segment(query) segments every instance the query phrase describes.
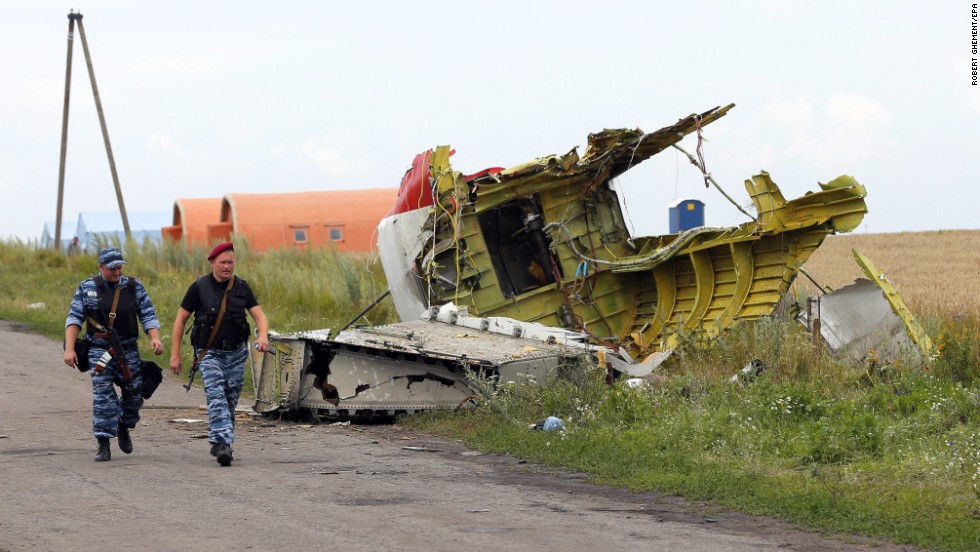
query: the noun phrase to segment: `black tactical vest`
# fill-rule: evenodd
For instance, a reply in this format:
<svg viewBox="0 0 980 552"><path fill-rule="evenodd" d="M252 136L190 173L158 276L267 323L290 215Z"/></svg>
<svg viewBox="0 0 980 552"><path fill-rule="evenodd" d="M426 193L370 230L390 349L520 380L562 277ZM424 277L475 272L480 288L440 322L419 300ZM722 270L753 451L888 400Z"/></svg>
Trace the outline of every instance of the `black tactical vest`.
<svg viewBox="0 0 980 552"><path fill-rule="evenodd" d="M138 301L136 295L136 280L129 277L127 282L122 288L116 310L116 317L113 326L121 340L135 339L139 337L138 324ZM99 307L97 312L86 312L86 314L104 326L107 326L115 294L115 287L110 287L100 275L93 278L98 292L98 303ZM90 336L101 331L94 326L88 321L86 333Z"/></svg>
<svg viewBox="0 0 980 552"><path fill-rule="evenodd" d="M199 296L199 303L194 315L194 321L190 336L192 345L197 348L203 348L206 344L217 317L227 284L222 282L219 287L215 285L211 275L205 275L195 282ZM246 316L245 303L247 299L247 282L235 275L235 282L229 294L220 327L215 337L216 342L230 342L234 343L247 341L250 333L250 328Z"/></svg>

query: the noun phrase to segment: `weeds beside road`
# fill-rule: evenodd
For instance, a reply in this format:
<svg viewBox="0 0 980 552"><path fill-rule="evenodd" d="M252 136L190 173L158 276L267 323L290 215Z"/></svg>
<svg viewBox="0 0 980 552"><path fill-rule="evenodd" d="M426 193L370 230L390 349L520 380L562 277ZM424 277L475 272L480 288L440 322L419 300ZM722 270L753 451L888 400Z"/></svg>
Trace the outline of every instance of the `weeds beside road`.
<svg viewBox="0 0 980 552"><path fill-rule="evenodd" d="M538 387L505 382L485 389L480 408L456 414L440 413L406 419L402 423L436 433L457 436L474 448L508 453L537 462L579 470L606 484L680 495L754 513L769 514L820 529L867 535L937 550L980 550L980 339L975 318L930 310L924 322L940 349L925 362L911 358L887 359L856 365L816 350L795 323L777 319L742 325L720 339L703 342L692 338L664 365L657 378L634 387L621 382L609 386L595 373ZM240 256L238 272L252 284L276 331L342 326L386 288L380 269L366 260L318 252L307 254L281 252ZM0 318L21 321L60 341L70 295L80 279L95 272L94 259L66 257L16 244L0 244ZM127 253L127 273L141 278L156 303L166 335L187 284L208 269L202 254L189 255L178 248L149 246ZM761 360L767 372L753 381L730 383L726 380L753 358ZM549 414L562 417L568 430L561 434L529 431L526 426ZM390 299L368 315L370 323L395 321ZM887 261L870 253L871 258L887 269Z"/></svg>

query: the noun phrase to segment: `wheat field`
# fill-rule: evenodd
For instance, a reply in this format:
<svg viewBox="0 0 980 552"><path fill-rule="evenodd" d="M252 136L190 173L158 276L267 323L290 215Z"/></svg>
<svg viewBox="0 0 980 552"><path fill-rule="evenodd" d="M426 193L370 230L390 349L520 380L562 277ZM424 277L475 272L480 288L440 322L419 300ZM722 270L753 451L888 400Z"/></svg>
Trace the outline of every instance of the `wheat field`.
<svg viewBox="0 0 980 552"><path fill-rule="evenodd" d="M980 230L941 230L941 231L870 234L847 234L830 236L802 267L821 285L837 289L865 275L851 253L854 248L869 258L895 288L909 307L919 316L937 316L947 320L974 323L980 321ZM810 294L814 287L802 274L795 284L802 293Z"/></svg>

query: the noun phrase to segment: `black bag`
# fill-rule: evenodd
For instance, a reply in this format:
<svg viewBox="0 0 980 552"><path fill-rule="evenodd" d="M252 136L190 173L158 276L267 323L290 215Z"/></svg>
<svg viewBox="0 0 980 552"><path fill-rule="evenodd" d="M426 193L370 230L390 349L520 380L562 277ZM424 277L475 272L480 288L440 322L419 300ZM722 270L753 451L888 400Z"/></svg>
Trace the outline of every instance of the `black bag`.
<svg viewBox="0 0 980 552"><path fill-rule="evenodd" d="M91 344L89 340L83 337L78 337L75 342L74 348L77 358L77 369L81 372L87 372L90 368L88 355Z"/></svg>
<svg viewBox="0 0 980 552"><path fill-rule="evenodd" d="M144 399L149 399L160 384L163 378L162 369L154 362L140 360L140 370L142 377L141 394Z"/></svg>

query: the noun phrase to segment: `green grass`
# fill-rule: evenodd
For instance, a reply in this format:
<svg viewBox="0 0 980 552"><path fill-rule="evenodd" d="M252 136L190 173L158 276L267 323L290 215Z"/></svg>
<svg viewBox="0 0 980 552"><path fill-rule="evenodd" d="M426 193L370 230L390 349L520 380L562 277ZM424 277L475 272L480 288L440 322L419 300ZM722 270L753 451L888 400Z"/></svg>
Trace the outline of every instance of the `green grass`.
<svg viewBox="0 0 980 552"><path fill-rule="evenodd" d="M860 534L942 551L980 550L980 335L975 322L951 322L935 316L924 320L939 350L926 363L912 356L854 364L815 349L795 323L776 319L740 325L721 338L704 342L691 335L650 381L635 388L620 382L605 384L601 373L574 373L543 386L477 381L481 405L458 413L436 412L401 419L400 423L460 439L476 449L512 454L535 462L582 471L598 483L678 495L752 513L776 516L823 531ZM387 288L380 267L368 257L285 251L252 254L240 246L237 273L251 283L275 331L342 327ZM25 322L40 333L60 340L70 298L79 281L97 271L94 258L70 258L14 241L0 246L0 318ZM127 274L141 278L158 309L168 350L173 316L189 283L209 270L202 251L147 245L127 247ZM730 384L727 379L754 357L762 361L767 372L753 380ZM548 415L560 416L568 427L564 434L529 431L526 426ZM362 322L387 323L396 320L391 298L383 300ZM189 346L185 346L185 366L189 364Z"/></svg>
<svg viewBox="0 0 980 552"><path fill-rule="evenodd" d="M588 473L595 482L641 491L650 490L706 501L752 513L777 516L826 531L867 535L939 550L976 550L980 537L980 502L975 479L980 468L980 439L976 415L976 391L941 383L924 374L905 379L901 385L921 391L917 404L905 404L888 389L847 387L834 391L828 382L776 384L764 377L746 387L718 382L701 389L671 383L634 389L619 383L609 387L598 381L584 387L564 386L565 408L544 408L540 391L529 386L503 390L476 409L463 414L431 413L404 420L412 426L462 439L468 445L485 450L510 453L544 465L562 466ZM563 433L528 431L526 422L550 414L560 416L569 428ZM975 401L964 410L957 403Z"/></svg>
<svg viewBox="0 0 980 552"><path fill-rule="evenodd" d="M938 356L927 366L911 357L856 366L814 349L793 323L772 320L741 325L721 339L682 349L663 366L668 375L635 388L620 382L607 386L598 375L574 383L556 382L544 388L522 385L479 385L483 399L479 408L458 414L437 412L404 419L403 423L463 440L473 448L513 454L544 465L563 466L589 474L593 481L639 491L654 490L756 514L772 515L824 531L865 535L937 550L980 550L980 390L975 386L977 333L957 331L946 347L957 350L953 356ZM727 379L753 357L761 358L768 370L754 381L730 383ZM568 430L561 434L529 431L527 425L550 414L562 418Z"/></svg>
<svg viewBox="0 0 980 552"><path fill-rule="evenodd" d="M269 320L270 329L281 333L318 328L341 328L386 290L386 284L379 263L371 263L368 255L341 255L328 250L308 254L291 251L276 251L259 255L250 253L245 246L236 245L237 258L236 274L249 282ZM36 250L31 244L15 241L0 244L0 318L24 323L39 333L60 341L64 339L64 324L72 296L80 281L99 272L94 256L69 257L51 250ZM164 350L163 356L153 357L146 336L140 339L141 356L165 367L169 364L172 329L176 312L189 285L197 278L211 271L204 250L188 251L180 245L144 243L126 246L126 274L138 278L145 286L158 313ZM358 323L387 323L395 320L394 306L390 298L384 300ZM191 362L192 348L184 335L182 353L185 378ZM246 369L246 394L252 389L251 374Z"/></svg>

